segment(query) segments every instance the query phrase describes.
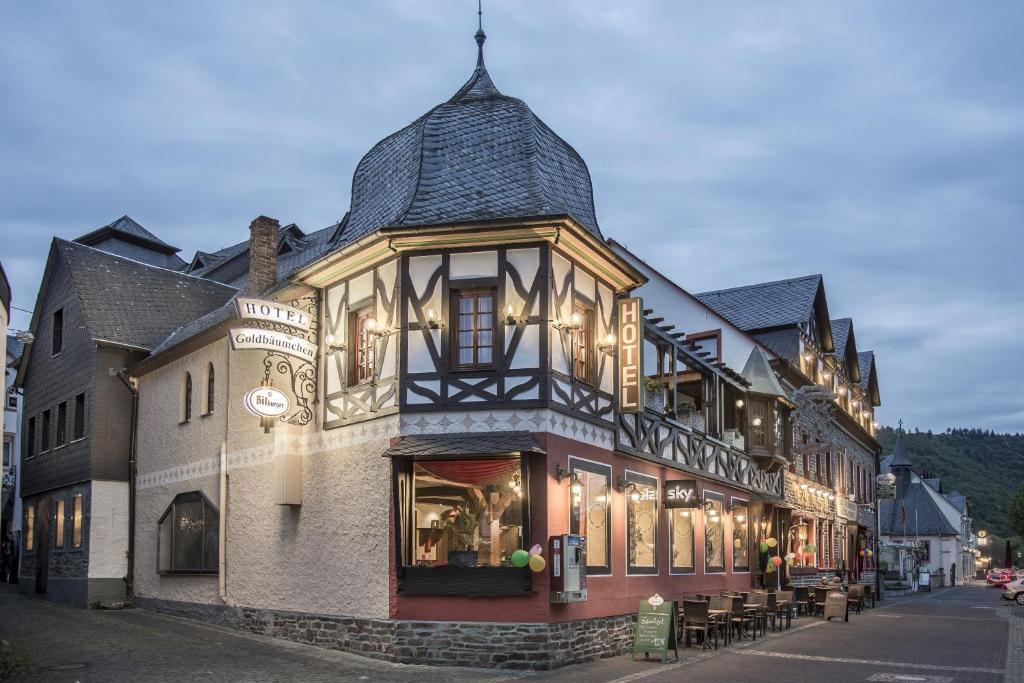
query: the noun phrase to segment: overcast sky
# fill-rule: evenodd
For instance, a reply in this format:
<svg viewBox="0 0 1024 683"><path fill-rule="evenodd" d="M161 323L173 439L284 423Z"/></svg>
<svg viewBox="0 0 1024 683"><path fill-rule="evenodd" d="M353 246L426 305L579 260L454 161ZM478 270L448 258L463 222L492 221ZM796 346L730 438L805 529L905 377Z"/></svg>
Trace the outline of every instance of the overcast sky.
<svg viewBox="0 0 1024 683"><path fill-rule="evenodd" d="M938 430L958 425L1024 432L1024 277L1021 273L1024 219L1024 3L1008 2L670 2L486 0L486 62L498 89L523 100L585 157L593 177L598 219L605 235L617 238L692 292L821 272L832 317L853 317L858 346L877 352L884 421ZM195 249L212 250L246 238L249 220L262 213L313 231L339 219L348 208L353 167L371 146L454 93L473 71L475 0L254 3L34 2L5 2L0 34L0 256L14 286L15 306L32 308L51 236L74 238L127 213L190 258ZM29 315L15 311L14 327L27 327Z"/></svg>

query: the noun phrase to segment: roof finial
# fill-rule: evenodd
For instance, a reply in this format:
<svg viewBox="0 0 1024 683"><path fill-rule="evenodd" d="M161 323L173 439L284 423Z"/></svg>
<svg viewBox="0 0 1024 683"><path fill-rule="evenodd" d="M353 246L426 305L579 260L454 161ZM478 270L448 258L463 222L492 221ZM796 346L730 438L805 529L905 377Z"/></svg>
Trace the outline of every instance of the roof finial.
<svg viewBox="0 0 1024 683"><path fill-rule="evenodd" d="M483 53L483 45L486 39L486 36L482 28L482 0L478 0L478 30L475 35L475 39L478 46L478 51L477 68L481 68L484 66Z"/></svg>

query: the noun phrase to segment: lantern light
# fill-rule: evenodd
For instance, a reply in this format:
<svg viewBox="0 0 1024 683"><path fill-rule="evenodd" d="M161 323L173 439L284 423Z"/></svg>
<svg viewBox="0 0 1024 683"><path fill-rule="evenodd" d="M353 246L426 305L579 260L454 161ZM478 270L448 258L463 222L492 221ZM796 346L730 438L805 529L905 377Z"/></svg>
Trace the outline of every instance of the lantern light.
<svg viewBox="0 0 1024 683"><path fill-rule="evenodd" d="M570 319L570 323L572 328L577 329L582 326L583 319L582 315L578 312L572 312Z"/></svg>
<svg viewBox="0 0 1024 683"><path fill-rule="evenodd" d="M738 410L743 408L745 404L743 400L738 398L735 402L735 406Z"/></svg>

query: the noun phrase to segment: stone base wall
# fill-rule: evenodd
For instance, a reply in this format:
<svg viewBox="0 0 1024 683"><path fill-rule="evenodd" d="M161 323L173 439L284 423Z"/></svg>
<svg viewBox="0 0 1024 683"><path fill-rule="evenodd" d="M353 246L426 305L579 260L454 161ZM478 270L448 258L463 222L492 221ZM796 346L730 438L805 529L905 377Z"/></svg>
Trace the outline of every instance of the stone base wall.
<svg viewBox="0 0 1024 683"><path fill-rule="evenodd" d="M399 663L542 670L623 654L631 651L636 616L631 614L560 623L525 623L437 622L372 619L212 605L199 605L138 597L136 604L146 609L203 620L259 634Z"/></svg>

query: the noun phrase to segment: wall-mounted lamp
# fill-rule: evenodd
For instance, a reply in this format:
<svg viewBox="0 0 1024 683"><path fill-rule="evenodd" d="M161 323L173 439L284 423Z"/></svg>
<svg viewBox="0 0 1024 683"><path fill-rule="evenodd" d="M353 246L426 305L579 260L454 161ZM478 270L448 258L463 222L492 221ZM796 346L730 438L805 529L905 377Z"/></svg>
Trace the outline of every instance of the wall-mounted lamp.
<svg viewBox="0 0 1024 683"><path fill-rule="evenodd" d="M431 308L426 311L427 324L429 328L434 329L442 328L444 324L440 319L436 310Z"/></svg>
<svg viewBox="0 0 1024 683"><path fill-rule="evenodd" d="M561 483L563 479L568 478L570 481L569 487L571 492L574 496L579 496L582 492L583 485L577 473L569 471L560 465L556 465L556 471L555 476L557 481Z"/></svg>
<svg viewBox="0 0 1024 683"><path fill-rule="evenodd" d="M735 402L735 406L737 409L741 409L744 407L745 403L742 399L737 399Z"/></svg>
<svg viewBox="0 0 1024 683"><path fill-rule="evenodd" d="M754 417L751 421L752 425L756 427L760 427L761 426L763 421L761 417Z"/></svg>
<svg viewBox="0 0 1024 683"><path fill-rule="evenodd" d="M616 345L617 339L614 333L609 332L604 336L603 340L597 343L596 346L598 350L610 355L614 356L616 352Z"/></svg>
<svg viewBox="0 0 1024 683"><path fill-rule="evenodd" d="M837 393L841 396L845 396L847 392L847 388L844 386L840 386L837 391Z"/></svg>
<svg viewBox="0 0 1024 683"><path fill-rule="evenodd" d="M827 381L831 380L832 374L832 373L828 371L823 371L822 376L823 380Z"/></svg>
<svg viewBox="0 0 1024 683"><path fill-rule="evenodd" d="M814 357L813 353L808 351L808 352L803 353L803 359L808 362L812 361Z"/></svg>
<svg viewBox="0 0 1024 683"><path fill-rule="evenodd" d="M578 329L582 326L583 320L582 315L578 312L573 312L570 317L570 325L572 329Z"/></svg>
<svg viewBox="0 0 1024 683"><path fill-rule="evenodd" d="M339 343L337 341L334 334L329 333L324 336L324 343L328 353L345 350L346 348L345 344Z"/></svg>
<svg viewBox="0 0 1024 683"><path fill-rule="evenodd" d="M502 310L505 320L505 325L515 325L519 323L515 316L516 311L515 306L511 303L507 303Z"/></svg>

